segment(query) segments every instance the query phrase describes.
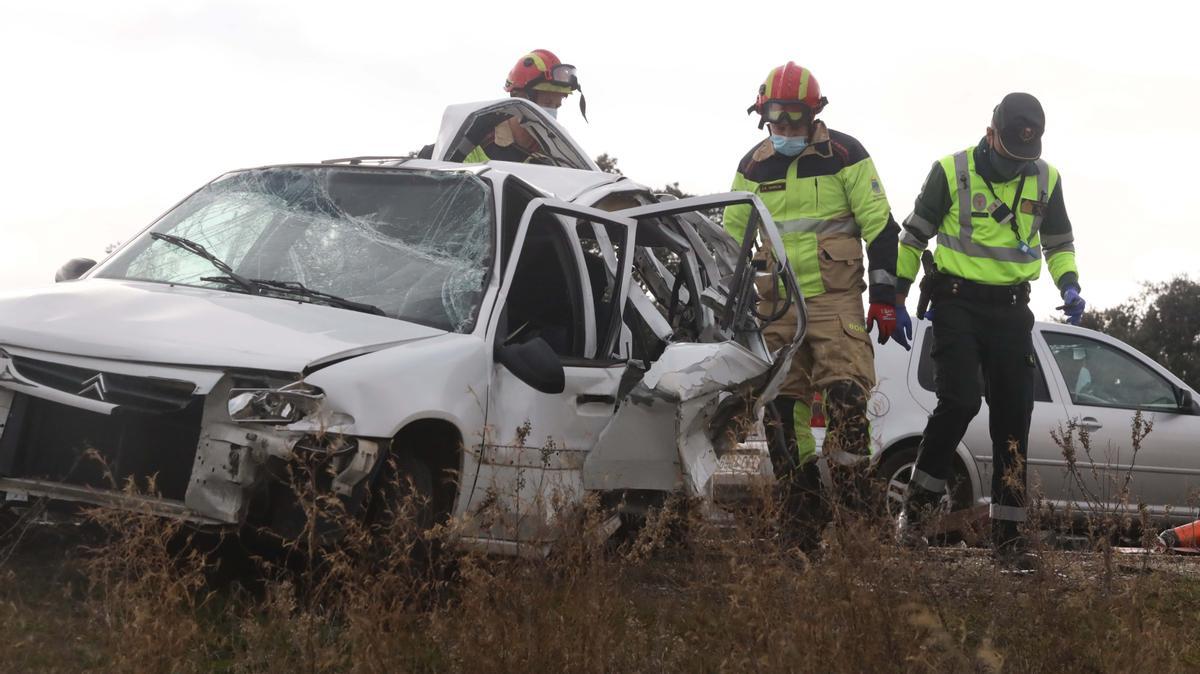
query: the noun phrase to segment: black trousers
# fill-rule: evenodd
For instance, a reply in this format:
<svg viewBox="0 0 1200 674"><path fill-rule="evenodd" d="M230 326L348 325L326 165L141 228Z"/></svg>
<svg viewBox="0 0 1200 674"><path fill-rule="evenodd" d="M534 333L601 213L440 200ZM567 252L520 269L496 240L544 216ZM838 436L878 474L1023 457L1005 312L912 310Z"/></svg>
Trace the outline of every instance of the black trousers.
<svg viewBox="0 0 1200 674"><path fill-rule="evenodd" d="M1026 477L1025 463L1035 387L1036 363L1032 340L1033 316L1026 303L995 304L956 298L935 299L932 357L936 366L936 387L938 402L927 423L914 474L914 482L927 490L939 492L938 485L951 477L956 448L981 406L981 395L988 401L993 463L992 488L992 521L1018 522L1024 520Z"/></svg>

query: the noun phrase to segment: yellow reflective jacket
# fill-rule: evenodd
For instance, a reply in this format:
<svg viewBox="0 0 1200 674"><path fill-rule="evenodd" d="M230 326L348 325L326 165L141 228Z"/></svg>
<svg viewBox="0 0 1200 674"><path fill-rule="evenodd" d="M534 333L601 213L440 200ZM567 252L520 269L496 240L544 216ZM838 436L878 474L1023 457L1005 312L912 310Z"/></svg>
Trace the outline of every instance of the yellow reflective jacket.
<svg viewBox="0 0 1200 674"><path fill-rule="evenodd" d="M1043 252L1053 279L1060 289L1078 284L1072 230L1063 205L1058 171L1043 160L1031 163L1025 174L1008 181L986 181L975 168L985 151L982 144L942 158L933 168L912 214L905 220L898 253L899 290L905 293L916 276L921 252L935 236L938 244L934 257L937 268L943 272L988 285L1012 285L1038 279ZM998 222L992 213L1002 207L1012 212L1015 224Z"/></svg>
<svg viewBox="0 0 1200 674"><path fill-rule="evenodd" d="M778 154L768 138L753 148L740 162L731 189L756 193L771 214L781 234L789 262L806 299L830 292L859 296L867 286L863 279L863 241L867 249L870 301L892 304L895 298L897 237L900 228L892 217L884 189L871 157L857 140L816 121L809 146L795 158ZM726 207L722 224L731 235L741 241L751 211L748 204Z"/></svg>

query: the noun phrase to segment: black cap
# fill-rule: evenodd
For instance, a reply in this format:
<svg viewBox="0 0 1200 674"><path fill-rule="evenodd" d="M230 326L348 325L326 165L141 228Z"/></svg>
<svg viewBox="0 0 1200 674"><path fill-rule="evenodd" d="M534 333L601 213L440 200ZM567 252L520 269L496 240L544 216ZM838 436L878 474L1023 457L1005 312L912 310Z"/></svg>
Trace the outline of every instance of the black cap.
<svg viewBox="0 0 1200 674"><path fill-rule="evenodd" d="M1041 141L1045 125L1045 116L1040 102L1032 95L1020 92L1007 94L994 110L992 122L992 128L996 131L1003 151L1014 158L1024 160L1035 160L1039 158L1042 150Z"/></svg>

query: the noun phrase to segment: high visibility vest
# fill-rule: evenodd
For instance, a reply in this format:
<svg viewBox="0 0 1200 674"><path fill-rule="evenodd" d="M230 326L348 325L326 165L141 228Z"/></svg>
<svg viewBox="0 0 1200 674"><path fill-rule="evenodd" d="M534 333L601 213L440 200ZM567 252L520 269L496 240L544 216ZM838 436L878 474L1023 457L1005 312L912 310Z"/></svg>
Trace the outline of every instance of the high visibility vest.
<svg viewBox="0 0 1200 674"><path fill-rule="evenodd" d="M1036 174L988 184L975 169L973 147L944 158L940 161L950 188L951 205L937 231L936 267L943 272L981 283L993 285L1012 285L1037 279L1041 271L1042 243L1039 229L1058 179L1058 171L1042 159L1036 161ZM1074 253L1066 251L1054 255L1047 261L1055 281L1066 271L1075 271ZM991 213L1002 204L1011 210L1016 224L998 222ZM929 225L914 218L908 226ZM1022 192L1017 202L1018 187Z"/></svg>
<svg viewBox="0 0 1200 674"><path fill-rule="evenodd" d="M797 175L797 164L812 155L817 148L811 146L804 154L781 165L779 172L755 179L739 170L732 184L732 190L756 193L771 214L780 233L787 256L799 286L807 299L829 292L845 293L861 304L861 294L867 287L863 267L863 242L870 243L887 227L890 211L887 199L873 161L855 140L840 134L836 137L853 142L853 151L846 164L836 170L816 175ZM723 225L740 242L751 209L745 205L726 207ZM895 278L890 272L880 271L869 282L895 284Z"/></svg>

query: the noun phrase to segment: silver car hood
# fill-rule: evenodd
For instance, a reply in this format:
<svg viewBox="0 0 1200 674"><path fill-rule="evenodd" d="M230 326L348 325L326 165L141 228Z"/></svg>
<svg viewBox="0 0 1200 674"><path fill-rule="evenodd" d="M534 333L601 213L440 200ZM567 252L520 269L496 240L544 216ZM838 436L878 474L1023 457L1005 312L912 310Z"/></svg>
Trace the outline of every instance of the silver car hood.
<svg viewBox="0 0 1200 674"><path fill-rule="evenodd" d="M297 373L314 362L326 363L399 343L445 334L444 330L390 318L326 306L191 287L100 279L88 279L20 293L0 294L0 345L98 358L150 363L264 370Z"/></svg>

